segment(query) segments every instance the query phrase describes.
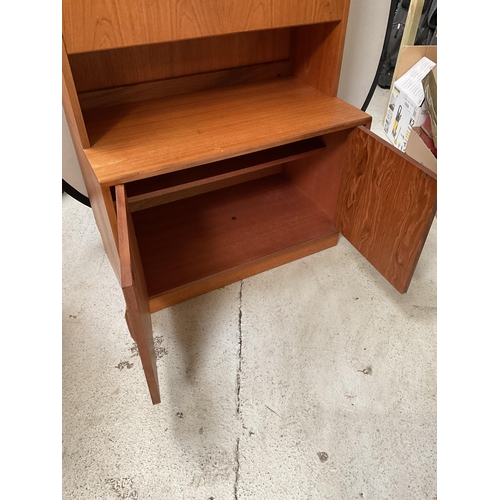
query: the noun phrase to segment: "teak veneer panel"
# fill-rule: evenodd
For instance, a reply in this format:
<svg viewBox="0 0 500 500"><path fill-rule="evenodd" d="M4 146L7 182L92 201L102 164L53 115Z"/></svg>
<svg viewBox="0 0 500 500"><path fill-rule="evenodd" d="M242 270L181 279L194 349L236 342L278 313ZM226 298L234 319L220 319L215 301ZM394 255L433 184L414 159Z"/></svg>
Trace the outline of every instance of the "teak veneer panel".
<svg viewBox="0 0 500 500"><path fill-rule="evenodd" d="M63 0L62 19L63 34L69 53L86 52L218 35L340 20L344 13L345 0L310 0L306 1L288 0L248 0L244 2L237 0L164 0L160 2L151 2L147 0Z"/></svg>
<svg viewBox="0 0 500 500"><path fill-rule="evenodd" d="M72 132L72 137L77 141L75 147L79 146L87 149L90 145L76 89L65 46L63 40L62 47L62 82L63 104L69 128Z"/></svg>
<svg viewBox="0 0 500 500"><path fill-rule="evenodd" d="M129 103L202 91L218 87L268 80L280 76L292 76L292 68L291 61L287 60L228 69L180 77L100 90L86 92L78 94L81 110L110 106L114 106Z"/></svg>
<svg viewBox="0 0 500 500"><path fill-rule="evenodd" d="M327 249L337 245L340 233L336 232L323 235L310 241L305 241L267 256L248 262L240 264L235 267L228 269L192 283L187 284L155 296L149 299L150 311L152 313L212 291L277 267Z"/></svg>
<svg viewBox="0 0 500 500"><path fill-rule="evenodd" d="M347 21L336 23L328 23L295 27L292 32L292 58L294 62L294 72L298 79L331 97L336 97L340 75L345 33Z"/></svg>
<svg viewBox="0 0 500 500"><path fill-rule="evenodd" d="M408 288L432 222L436 213L437 199L437 185L436 174L402 153L363 127L358 127L350 133L348 152L342 176L337 207L334 220L341 233L400 293L405 293Z"/></svg>
<svg viewBox="0 0 500 500"><path fill-rule="evenodd" d="M137 212L132 213L148 290L150 297L215 276L221 273L295 247L305 243L310 243L338 233L329 217L280 174Z"/></svg>
<svg viewBox="0 0 500 500"><path fill-rule="evenodd" d="M267 167L291 161L306 156L317 153L325 148L325 144L321 138L315 137L313 138L284 145L273 148L204 165L134 182L127 184L127 192L129 199L150 193L154 191L167 188L180 187L186 184L202 180L209 180L213 177L228 173L237 173L243 169L260 166Z"/></svg>
<svg viewBox="0 0 500 500"><path fill-rule="evenodd" d="M326 213L333 216L335 211L343 166L345 162L349 129L323 136L322 140L326 147L320 150L313 156L297 160L288 164L284 168L284 172L301 191L312 200Z"/></svg>
<svg viewBox="0 0 500 500"><path fill-rule="evenodd" d="M315 155L326 146L319 137L305 140L213 163L179 171L127 184L127 191L129 195L129 204L131 211L135 211L220 189L278 173L282 171L282 164Z"/></svg>
<svg viewBox="0 0 500 500"><path fill-rule="evenodd" d="M272 62L288 60L290 56L290 28L233 34L207 38L140 46L70 55L69 59L76 88L79 93L83 92L190 75Z"/></svg>
<svg viewBox="0 0 500 500"><path fill-rule="evenodd" d="M192 94L150 100L101 109L87 110L84 114L91 146L86 153L98 179L104 185L118 184L216 161L360 125L371 122L371 117L358 109L336 98L331 98L308 86L291 78L278 78L269 81L218 88Z"/></svg>

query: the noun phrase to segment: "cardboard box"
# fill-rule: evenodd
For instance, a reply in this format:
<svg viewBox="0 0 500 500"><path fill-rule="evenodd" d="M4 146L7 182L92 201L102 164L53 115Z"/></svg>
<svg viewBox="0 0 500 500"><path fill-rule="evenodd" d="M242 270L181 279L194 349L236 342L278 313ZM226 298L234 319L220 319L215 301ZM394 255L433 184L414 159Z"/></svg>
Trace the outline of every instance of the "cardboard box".
<svg viewBox="0 0 500 500"><path fill-rule="evenodd" d="M394 80L398 79L409 70L420 60L425 57L436 63L436 65L433 69L432 72L436 78L436 92L437 90L437 46L402 46L400 50L394 74ZM419 128L415 130L411 130L409 135L405 153L428 168L437 173L437 160L430 151L419 136ZM437 126L437 99L435 100L436 120L436 128ZM437 137L437 128L436 130L436 139Z"/></svg>
<svg viewBox="0 0 500 500"><path fill-rule="evenodd" d="M437 67L436 65L422 81L425 97L428 109L428 115L430 120L431 126L431 136L437 149Z"/></svg>
<svg viewBox="0 0 500 500"><path fill-rule="evenodd" d="M416 127L410 131L408 142L406 148L406 154L412 158L425 166L437 174L437 159L419 135L420 129Z"/></svg>
<svg viewBox="0 0 500 500"><path fill-rule="evenodd" d="M427 109L424 90L422 81L436 65L436 63L424 56L409 70L395 81L392 90L384 122L384 131L390 142L399 149L404 152L406 148L410 133L413 127L422 125L427 115Z"/></svg>

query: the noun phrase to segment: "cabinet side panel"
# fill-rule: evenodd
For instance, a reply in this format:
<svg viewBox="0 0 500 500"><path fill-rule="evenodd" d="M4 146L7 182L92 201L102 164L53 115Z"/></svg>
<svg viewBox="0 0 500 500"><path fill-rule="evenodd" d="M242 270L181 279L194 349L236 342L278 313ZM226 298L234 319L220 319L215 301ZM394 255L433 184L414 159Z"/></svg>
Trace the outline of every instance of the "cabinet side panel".
<svg viewBox="0 0 500 500"><path fill-rule="evenodd" d="M69 127L72 133L73 140L78 142L83 148L89 148L89 141L83 118L81 109L76 90L72 73L63 41L62 44L62 81L63 103Z"/></svg>
<svg viewBox="0 0 500 500"><path fill-rule="evenodd" d="M344 237L401 293L405 293L408 288L429 230L436 213L437 197L437 181L433 174L363 127L358 127L350 133L346 162L343 171L334 221Z"/></svg>
<svg viewBox="0 0 500 500"><path fill-rule="evenodd" d="M119 273L120 269L116 243L117 239L116 213L109 188L104 188L100 185L86 156L81 143L74 128L70 124L70 118L68 118L69 129L82 175L92 208L97 227L100 233L107 256L119 281L120 281ZM72 110L65 87L63 77L63 106L67 117L71 116Z"/></svg>
<svg viewBox="0 0 500 500"><path fill-rule="evenodd" d="M344 14L343 0L249 0L245 2L238 0L193 0L189 1L167 0L159 2L151 2L147 0L63 0L62 19L63 33L67 43L68 53L78 53L204 37L247 31L251 31L340 20Z"/></svg>
<svg viewBox="0 0 500 500"><path fill-rule="evenodd" d="M71 55L69 57L77 91L82 92L152 81L179 77L277 61L289 60L290 44L290 29L280 29L259 32L241 33L202 39L188 40L172 43L166 43Z"/></svg>
<svg viewBox="0 0 500 500"><path fill-rule="evenodd" d="M342 167L345 162L347 147L347 140L349 129L336 133L323 136L323 140L326 146L326 148L306 158L291 162L287 164L284 170L290 180L307 196L319 207L332 217L335 210L342 171Z"/></svg>
<svg viewBox="0 0 500 500"><path fill-rule="evenodd" d="M294 28L292 34L292 57L295 69L295 75L304 82L331 97L335 97L337 94L341 68L347 21L347 16L349 1L343 3L346 10L343 21L322 24L318 25L302 26Z"/></svg>

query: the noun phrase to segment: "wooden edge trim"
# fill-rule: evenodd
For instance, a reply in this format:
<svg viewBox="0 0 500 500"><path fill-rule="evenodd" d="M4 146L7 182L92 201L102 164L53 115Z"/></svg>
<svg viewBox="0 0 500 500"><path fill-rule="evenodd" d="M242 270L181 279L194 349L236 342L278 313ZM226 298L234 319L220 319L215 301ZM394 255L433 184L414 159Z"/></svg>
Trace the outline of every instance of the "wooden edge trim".
<svg viewBox="0 0 500 500"><path fill-rule="evenodd" d="M133 282L132 275L132 268L128 220L128 210L125 190L125 186L122 184L116 186L115 190L116 196L117 225L118 227L118 249L120 264L120 279L122 289L132 286Z"/></svg>
<svg viewBox="0 0 500 500"><path fill-rule="evenodd" d="M320 150L326 147L323 142L313 142L308 150L303 151L293 154L289 154L279 158L255 165L240 169L186 183L133 196L128 197L130 211L132 212L165 203L171 202L234 185L281 172L281 166L285 163L307 157L316 153Z"/></svg>
<svg viewBox="0 0 500 500"><path fill-rule="evenodd" d="M373 132L364 126L358 126L357 128L370 136L376 140L380 142L389 149L395 153L403 159L409 162L413 165L418 168L424 173L428 175L429 177L437 180L437 173L420 163L415 160L408 155L398 149L393 145L386 141L381 138Z"/></svg>
<svg viewBox="0 0 500 500"><path fill-rule="evenodd" d="M236 172L215 176L212 178L192 182L182 185L151 192L130 198L130 211L132 212L191 197L232 186L242 183L279 173L281 172L281 164L273 166L258 169L254 168L244 169L247 171Z"/></svg>
<svg viewBox="0 0 500 500"><path fill-rule="evenodd" d="M62 41L62 75L63 105L69 125L73 130L75 135L84 149L90 147L90 145L82 112L72 74L65 46L64 39Z"/></svg>
<svg viewBox="0 0 500 500"><path fill-rule="evenodd" d="M437 212L437 200L432 207L431 214L425 227L417 247L416 254L418 256L415 260L413 265L409 272L408 277L406 281L403 286L399 288L395 287L398 292L402 294L406 294L408 290L413 278L413 276L419 261L421 253L423 249Z"/></svg>
<svg viewBox="0 0 500 500"><path fill-rule="evenodd" d="M118 175L106 175L106 172L99 171L96 175L101 186L106 187L110 187L121 184L143 180L143 179L203 165L256 152L263 149L269 149L291 143L297 141L305 140L338 132L371 123L371 116L363 113L364 116L351 121L311 130L306 133L302 133L299 137L295 136L280 139L279 141L272 142L263 146L258 149L247 147L241 150L235 150L226 156L212 156L187 162L179 162L156 166L153 169L138 173L122 173Z"/></svg>

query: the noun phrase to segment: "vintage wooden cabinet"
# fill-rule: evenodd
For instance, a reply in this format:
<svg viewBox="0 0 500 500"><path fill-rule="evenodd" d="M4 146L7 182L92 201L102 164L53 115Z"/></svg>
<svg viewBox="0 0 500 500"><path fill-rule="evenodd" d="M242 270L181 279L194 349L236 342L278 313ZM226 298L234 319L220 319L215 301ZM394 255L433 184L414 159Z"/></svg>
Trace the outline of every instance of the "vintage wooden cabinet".
<svg viewBox="0 0 500 500"><path fill-rule="evenodd" d="M372 117L336 97L349 7L347 0L63 0L63 103L94 214L108 256L122 288L126 304L126 323L138 347L153 404L160 401L150 314L158 310L336 244L341 232L400 293L406 292L436 211L437 176L368 131Z"/></svg>

